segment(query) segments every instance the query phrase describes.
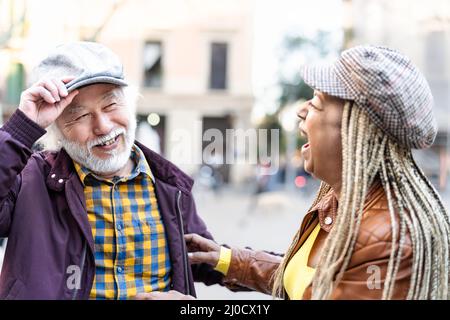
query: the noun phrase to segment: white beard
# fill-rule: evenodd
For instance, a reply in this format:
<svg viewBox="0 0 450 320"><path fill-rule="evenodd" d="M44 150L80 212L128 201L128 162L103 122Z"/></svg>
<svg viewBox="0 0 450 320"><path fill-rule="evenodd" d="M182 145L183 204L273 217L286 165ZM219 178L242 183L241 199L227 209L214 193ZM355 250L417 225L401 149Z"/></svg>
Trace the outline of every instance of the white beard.
<svg viewBox="0 0 450 320"><path fill-rule="evenodd" d="M122 127L116 128L110 132L112 133L89 142L85 145L80 144L80 143L68 140L61 135L59 140L60 140L61 145L72 159L81 165L93 172L102 174L115 172L125 167L130 157L135 138L136 120L132 118L128 130ZM104 139L109 136L113 137L117 135L119 133L123 136L125 144L124 150L119 153L115 150L109 152L111 156L106 159L102 159L95 156L92 152L92 148L101 142L100 140Z"/></svg>

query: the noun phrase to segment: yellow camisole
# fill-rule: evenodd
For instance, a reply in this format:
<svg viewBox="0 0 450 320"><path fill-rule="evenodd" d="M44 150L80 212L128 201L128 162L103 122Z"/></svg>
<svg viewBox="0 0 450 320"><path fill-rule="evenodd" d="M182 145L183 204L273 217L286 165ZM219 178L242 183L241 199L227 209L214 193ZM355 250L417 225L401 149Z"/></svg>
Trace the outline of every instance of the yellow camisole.
<svg viewBox="0 0 450 320"><path fill-rule="evenodd" d="M290 299L294 300L301 299L305 290L311 282L315 272L315 269L308 266L308 260L310 252L320 230L320 225L319 222L300 248L290 260L285 269L283 281L285 289Z"/></svg>

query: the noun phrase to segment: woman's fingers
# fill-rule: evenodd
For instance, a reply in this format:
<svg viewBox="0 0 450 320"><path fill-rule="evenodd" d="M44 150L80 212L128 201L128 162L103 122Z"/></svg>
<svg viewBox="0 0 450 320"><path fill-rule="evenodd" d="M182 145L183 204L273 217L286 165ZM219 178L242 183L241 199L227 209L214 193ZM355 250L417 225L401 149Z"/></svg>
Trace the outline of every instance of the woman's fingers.
<svg viewBox="0 0 450 320"><path fill-rule="evenodd" d="M189 251L218 251L220 250L220 246L212 240L204 238L197 234L186 234L185 236L185 240Z"/></svg>
<svg viewBox="0 0 450 320"><path fill-rule="evenodd" d="M190 252L189 251L188 256L190 263L195 264L206 263L211 265L212 266L216 266L218 262L220 252L210 251L212 252L203 252L199 251L197 252Z"/></svg>
<svg viewBox="0 0 450 320"><path fill-rule="evenodd" d="M197 234L185 234L185 240L189 251L188 255L189 259L192 264L202 263L206 263L216 267L220 254L220 246L212 240L208 239L202 237Z"/></svg>

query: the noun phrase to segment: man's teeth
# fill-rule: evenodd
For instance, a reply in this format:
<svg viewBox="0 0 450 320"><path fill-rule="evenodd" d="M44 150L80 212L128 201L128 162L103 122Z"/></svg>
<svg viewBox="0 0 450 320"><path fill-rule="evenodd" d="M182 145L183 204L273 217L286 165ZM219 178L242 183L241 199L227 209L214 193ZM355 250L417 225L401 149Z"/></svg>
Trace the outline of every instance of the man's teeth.
<svg viewBox="0 0 450 320"><path fill-rule="evenodd" d="M101 146L106 146L110 145L115 142L115 138L111 138L113 139L108 140L103 143L99 144Z"/></svg>

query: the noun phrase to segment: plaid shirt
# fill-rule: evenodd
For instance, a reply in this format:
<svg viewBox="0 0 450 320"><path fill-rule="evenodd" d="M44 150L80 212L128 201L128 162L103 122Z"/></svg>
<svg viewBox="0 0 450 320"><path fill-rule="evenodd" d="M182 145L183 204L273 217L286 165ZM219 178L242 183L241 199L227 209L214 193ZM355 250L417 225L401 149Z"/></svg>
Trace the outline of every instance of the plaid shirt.
<svg viewBox="0 0 450 320"><path fill-rule="evenodd" d="M132 297L141 292L160 291L165 291L169 289L171 267L167 242L164 226L160 215L154 190L154 179L149 166L142 151L135 145L132 151L132 158L136 165L131 174L127 177L108 180L97 177L87 169L75 162L75 168L84 186L88 219L91 225L95 248L95 259L96 271L93 285L90 295L90 299L126 299Z"/></svg>

